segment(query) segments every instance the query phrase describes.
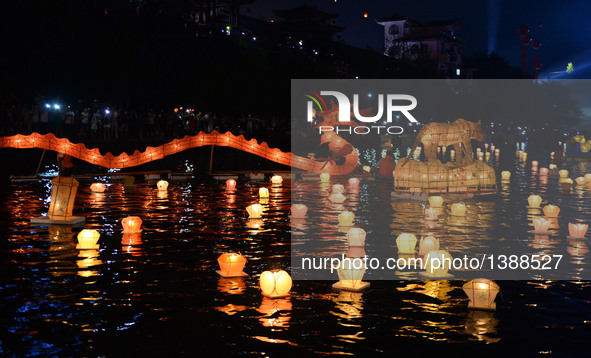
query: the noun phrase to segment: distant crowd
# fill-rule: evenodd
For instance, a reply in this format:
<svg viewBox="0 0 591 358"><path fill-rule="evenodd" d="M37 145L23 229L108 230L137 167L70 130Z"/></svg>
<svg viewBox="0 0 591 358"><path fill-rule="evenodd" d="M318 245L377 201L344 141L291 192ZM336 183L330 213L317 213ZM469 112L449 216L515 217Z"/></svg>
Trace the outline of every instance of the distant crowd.
<svg viewBox="0 0 591 358"><path fill-rule="evenodd" d="M124 140L145 140L151 142L165 142L188 135L194 135L202 131L208 133L215 130L222 133L229 131L236 135L244 135L247 139L255 138L259 141L266 141L270 144L280 142L289 136L288 127L281 125L276 117L264 118L251 114L238 116L220 115L209 112L202 112L192 108L178 108L162 109L146 108L138 109L103 105L97 99L88 104L78 101L74 106L45 100L40 96L33 105L16 104L0 105L0 136L8 136L16 134L29 134L33 132L44 134L51 132L58 137L65 137L74 142L113 141Z"/></svg>

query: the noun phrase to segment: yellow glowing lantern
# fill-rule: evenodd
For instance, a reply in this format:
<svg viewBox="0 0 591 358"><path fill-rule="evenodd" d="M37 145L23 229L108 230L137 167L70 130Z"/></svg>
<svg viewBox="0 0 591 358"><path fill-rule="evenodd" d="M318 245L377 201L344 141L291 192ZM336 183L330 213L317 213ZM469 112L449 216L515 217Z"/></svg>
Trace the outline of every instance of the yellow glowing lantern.
<svg viewBox="0 0 591 358"><path fill-rule="evenodd" d="M436 238L432 236L425 236L427 237L422 237L419 242L419 254L420 256L424 256L430 252L439 250L440 245L439 244L439 239Z"/></svg>
<svg viewBox="0 0 591 358"><path fill-rule="evenodd" d="M272 175L271 182L272 184L277 185L282 184L283 180L283 178L282 177L278 175L274 175L273 177Z"/></svg>
<svg viewBox="0 0 591 358"><path fill-rule="evenodd" d="M231 191L232 191L236 190L236 186L237 184L236 180L232 179L228 179L226 182L226 190Z"/></svg>
<svg viewBox="0 0 591 358"><path fill-rule="evenodd" d="M440 207L443 205L443 197L439 196L429 196L429 198L428 198L430 206L435 208Z"/></svg>
<svg viewBox="0 0 591 358"><path fill-rule="evenodd" d="M371 171L371 167L367 165L366 165L362 167L362 170L367 173L369 173Z"/></svg>
<svg viewBox="0 0 591 358"><path fill-rule="evenodd" d="M542 234L543 233L548 233L551 224L551 220L541 217L537 217L533 219L532 219L534 227L534 232Z"/></svg>
<svg viewBox="0 0 591 358"><path fill-rule="evenodd" d="M351 228L347 231L346 238L349 246L352 247L360 247L365 246L366 233L364 229L360 228Z"/></svg>
<svg viewBox="0 0 591 358"><path fill-rule="evenodd" d="M474 279L463 285L463 289L469 299L468 309L496 310L496 304L494 301L496 296L500 290L498 285L494 281L486 279Z"/></svg>
<svg viewBox="0 0 591 358"><path fill-rule="evenodd" d="M142 219L140 217L136 216L129 216L121 220L121 223L123 227L123 232L126 233L134 233L141 232Z"/></svg>
<svg viewBox="0 0 591 358"><path fill-rule="evenodd" d="M362 281L366 269L363 261L359 258L354 258L352 259L346 259L341 262L337 270L339 281L332 286L334 289L357 292L362 291L371 285L367 282Z"/></svg>
<svg viewBox="0 0 591 358"><path fill-rule="evenodd" d="M321 173L320 175L320 179L322 183L328 183L330 180L330 174L328 173Z"/></svg>
<svg viewBox="0 0 591 358"><path fill-rule="evenodd" d="M341 193L332 193L328 198L331 202L336 203L342 203L346 200L346 196Z"/></svg>
<svg viewBox="0 0 591 358"><path fill-rule="evenodd" d="M167 190L169 184L168 182L164 180L161 180L157 182L157 188L159 191L163 191Z"/></svg>
<svg viewBox="0 0 591 358"><path fill-rule="evenodd" d="M76 194L79 184L77 180L71 177L60 177L58 176L52 180L51 197L51 201L47 216L52 220L67 220L71 218L75 200Z"/></svg>
<svg viewBox="0 0 591 358"><path fill-rule="evenodd" d="M447 251L441 250L429 251L424 257L425 263L425 271L419 273L419 275L426 278L435 279L444 279L453 278L453 275L449 274L448 272L451 267L453 259L451 255Z"/></svg>
<svg viewBox="0 0 591 358"><path fill-rule="evenodd" d="M507 182L510 180L511 174L509 171L502 171L501 174L502 181Z"/></svg>
<svg viewBox="0 0 591 358"><path fill-rule="evenodd" d="M410 254L414 253L417 241L417 239L415 235L408 233L402 233L397 237L396 242L398 248L398 252L404 254Z"/></svg>
<svg viewBox="0 0 591 358"><path fill-rule="evenodd" d="M534 208L539 208L542 201L542 200L541 196L537 195L531 195L528 197L528 201L529 207Z"/></svg>
<svg viewBox="0 0 591 358"><path fill-rule="evenodd" d="M271 298L279 298L288 296L290 290L292 286L292 280L290 276L286 271L282 270L272 270L270 271L265 271L261 274L259 282L260 287L264 296Z"/></svg>
<svg viewBox="0 0 591 358"><path fill-rule="evenodd" d="M438 214L437 209L429 207L431 208L425 208L425 220L432 221L437 221L438 219Z"/></svg>
<svg viewBox="0 0 591 358"><path fill-rule="evenodd" d="M292 218L300 219L305 217L308 209L306 205L302 204L293 204L291 208L291 209Z"/></svg>
<svg viewBox="0 0 591 358"><path fill-rule="evenodd" d="M269 190L267 188L263 187L262 186L259 190L259 198L262 199L268 199L269 197Z"/></svg>
<svg viewBox="0 0 591 358"><path fill-rule="evenodd" d="M455 154L456 154L455 150L451 149L453 150L450 150L450 156L453 160L455 158Z"/></svg>
<svg viewBox="0 0 591 358"><path fill-rule="evenodd" d="M219 256L218 261L219 266L220 270L216 271L220 276L229 278L230 277L240 277L249 276L243 272L244 267L247 261L245 257L240 254L234 253L224 253Z"/></svg>
<svg viewBox="0 0 591 358"><path fill-rule="evenodd" d="M569 238L580 239L586 239L585 235L588 230L589 225L588 224L574 223L570 223L568 224L569 234Z"/></svg>
<svg viewBox="0 0 591 358"><path fill-rule="evenodd" d="M98 183L95 183L91 184L90 188L91 192L99 193L103 193L106 189L106 186L102 183L96 182Z"/></svg>
<svg viewBox="0 0 591 358"><path fill-rule="evenodd" d="M354 220L355 216L353 212L347 211L342 211L338 216L338 221L340 226L353 226L354 224Z"/></svg>
<svg viewBox="0 0 591 358"><path fill-rule="evenodd" d="M577 177L575 180L578 186L584 185L585 183L585 178L583 177Z"/></svg>
<svg viewBox="0 0 591 358"><path fill-rule="evenodd" d="M332 187L332 193L336 194L343 193L344 193L345 190L343 185L341 184L334 184Z"/></svg>
<svg viewBox="0 0 591 358"><path fill-rule="evenodd" d="M247 207L246 210L248 214L250 219L260 219L262 216L263 210L263 206L259 204L252 204Z"/></svg>
<svg viewBox="0 0 591 358"><path fill-rule="evenodd" d="M527 161L527 152L523 152L521 156L522 161L525 162Z"/></svg>
<svg viewBox="0 0 591 358"><path fill-rule="evenodd" d="M451 214L454 216L465 216L466 214L467 208L465 204L461 203L455 203L451 205Z"/></svg>
<svg viewBox="0 0 591 358"><path fill-rule="evenodd" d="M357 188L359 186L359 182L360 182L358 178L349 178L348 181L348 185L352 188Z"/></svg>
<svg viewBox="0 0 591 358"><path fill-rule="evenodd" d="M568 170L563 169L559 171L559 176L561 179L565 179L568 178L569 173Z"/></svg>
<svg viewBox="0 0 591 358"><path fill-rule="evenodd" d="M560 209L558 206L552 205L548 205L542 208L545 216L549 218L555 218L559 216Z"/></svg>
<svg viewBox="0 0 591 358"><path fill-rule="evenodd" d="M97 244L100 237L98 230L84 229L77 235L78 243L76 247L78 249L98 249L100 246Z"/></svg>
<svg viewBox="0 0 591 358"><path fill-rule="evenodd" d="M542 176L547 176L549 171L548 168L542 167L539 170L539 175Z"/></svg>

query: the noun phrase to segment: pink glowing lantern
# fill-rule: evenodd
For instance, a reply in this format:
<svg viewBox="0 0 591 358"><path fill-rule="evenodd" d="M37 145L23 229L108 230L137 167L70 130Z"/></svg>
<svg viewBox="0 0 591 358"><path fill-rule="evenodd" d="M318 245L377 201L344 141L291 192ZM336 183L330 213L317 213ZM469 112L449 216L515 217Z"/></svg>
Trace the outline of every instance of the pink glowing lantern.
<svg viewBox="0 0 591 358"><path fill-rule="evenodd" d="M549 171L549 169L544 167L541 167L539 170L539 175L542 176L547 176Z"/></svg>
<svg viewBox="0 0 591 358"><path fill-rule="evenodd" d="M359 186L360 180L357 178L349 178L348 181L348 185L352 188L358 188Z"/></svg>
<svg viewBox="0 0 591 358"><path fill-rule="evenodd" d="M365 246L366 234L365 230L361 228L350 228L347 232L346 236L348 244L351 247L361 247Z"/></svg>
<svg viewBox="0 0 591 358"><path fill-rule="evenodd" d="M437 221L438 219L438 213L436 209L430 207L425 209L425 220L432 221Z"/></svg>
<svg viewBox="0 0 591 358"><path fill-rule="evenodd" d="M560 209L558 206L552 205L548 205L543 208L544 215L549 218L557 218L559 215Z"/></svg>
<svg viewBox="0 0 591 358"><path fill-rule="evenodd" d="M576 223L578 224L573 223L569 223L568 226L569 231L569 235L571 238L580 239L586 239L585 235L588 229L589 225L588 224L584 224Z"/></svg>
<svg viewBox="0 0 591 358"><path fill-rule="evenodd" d="M98 193L102 193L106 190L106 186L102 183L97 183L99 182L91 184L90 188L91 192Z"/></svg>
<svg viewBox="0 0 591 358"><path fill-rule="evenodd" d="M535 168L537 169L539 163L537 162L539 161L533 161L531 162L532 170Z"/></svg>
<svg viewBox="0 0 591 358"><path fill-rule="evenodd" d="M123 227L123 232L126 233L136 233L141 232L142 219L140 217L136 216L129 216L121 220L121 223Z"/></svg>
<svg viewBox="0 0 591 358"><path fill-rule="evenodd" d="M534 232L539 233L548 233L551 224L551 220L541 217L537 217L533 219L534 231Z"/></svg>
<svg viewBox="0 0 591 358"><path fill-rule="evenodd" d="M236 180L232 179L228 179L226 182L226 190L231 191L237 190L236 189L236 184L237 186Z"/></svg>
<svg viewBox="0 0 591 358"><path fill-rule="evenodd" d="M291 208L292 219L293 218L300 219L305 218L308 209L306 205L302 204L293 204Z"/></svg>
<svg viewBox="0 0 591 358"><path fill-rule="evenodd" d="M436 238L432 236L425 236L427 237L422 237L419 242L419 256L423 256L427 254L431 251L434 251L439 250L440 245L439 244L439 239Z"/></svg>

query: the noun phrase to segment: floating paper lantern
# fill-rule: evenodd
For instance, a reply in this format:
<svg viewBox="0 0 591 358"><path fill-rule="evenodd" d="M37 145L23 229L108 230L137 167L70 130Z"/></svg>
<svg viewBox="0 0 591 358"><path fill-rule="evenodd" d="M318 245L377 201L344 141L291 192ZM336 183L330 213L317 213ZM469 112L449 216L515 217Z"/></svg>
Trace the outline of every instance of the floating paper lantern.
<svg viewBox="0 0 591 358"><path fill-rule="evenodd" d="M362 169L365 173L369 173L371 171L371 167L367 165L366 165L362 167Z"/></svg>
<svg viewBox="0 0 591 358"><path fill-rule="evenodd" d="M537 168L539 163L537 162L539 161L532 161L531 163L532 167L532 171L534 168Z"/></svg>
<svg viewBox="0 0 591 358"><path fill-rule="evenodd" d="M263 211L263 206L259 204L252 204L247 207L246 210L249 216L249 218L253 219L257 219L261 218Z"/></svg>
<svg viewBox="0 0 591 358"><path fill-rule="evenodd" d="M347 231L346 238L349 246L352 247L361 247L365 246L366 233L364 229L360 228L351 228Z"/></svg>
<svg viewBox="0 0 591 358"><path fill-rule="evenodd" d="M157 187L159 191L163 191L167 190L169 183L165 180L161 180L157 182Z"/></svg>
<svg viewBox="0 0 591 358"><path fill-rule="evenodd" d="M245 257L240 254L234 253L224 253L219 256L218 261L219 266L220 270L216 271L220 276L225 277L238 277L249 276L243 272L244 267L247 261Z"/></svg>
<svg viewBox="0 0 591 358"><path fill-rule="evenodd" d="M232 191L236 190L236 186L237 184L236 180L232 179L228 179L226 182L226 190L231 191Z"/></svg>
<svg viewBox="0 0 591 358"><path fill-rule="evenodd" d="M100 246L97 244L100 237L98 230L84 229L77 235L78 243L76 247L78 249L98 249Z"/></svg>
<svg viewBox="0 0 591 358"><path fill-rule="evenodd" d="M425 209L425 220L431 221L435 221L438 220L438 213L436 209L431 207Z"/></svg>
<svg viewBox="0 0 591 358"><path fill-rule="evenodd" d="M496 308L495 298L499 291L499 286L494 281L486 279L474 279L463 285L463 289L470 301L467 308L472 309L495 310Z"/></svg>
<svg viewBox="0 0 591 358"><path fill-rule="evenodd" d="M268 199L269 197L269 190L267 188L263 187L262 186L259 190L259 198L262 199Z"/></svg>
<svg viewBox="0 0 591 358"><path fill-rule="evenodd" d="M428 198L430 206L435 208L437 207L441 207L443 203L443 197L439 196L429 196L429 198Z"/></svg>
<svg viewBox="0 0 591 358"><path fill-rule="evenodd" d="M539 208L542 201L542 200L541 196L537 195L531 195L528 197L528 201L529 207L534 208Z"/></svg>
<svg viewBox="0 0 591 358"><path fill-rule="evenodd" d="M550 170L553 170L557 168L556 164L550 164L549 167Z"/></svg>
<svg viewBox="0 0 591 358"><path fill-rule="evenodd" d="M568 178L569 173L568 170L563 169L559 171L559 176L561 179L565 179Z"/></svg>
<svg viewBox="0 0 591 358"><path fill-rule="evenodd" d="M365 271L365 265L361 259L344 259L337 270L339 281L331 286L336 289L348 291L358 292L368 287L370 283L362 281Z"/></svg>
<svg viewBox="0 0 591 358"><path fill-rule="evenodd" d="M450 156L452 160L454 159L456 154L455 150L451 149L453 150L450 150Z"/></svg>
<svg viewBox="0 0 591 358"><path fill-rule="evenodd" d="M126 233L134 233L141 232L142 219L140 217L136 216L129 216L121 220L121 223L123 227L123 232Z"/></svg>
<svg viewBox="0 0 591 358"><path fill-rule="evenodd" d="M352 188L357 188L359 186L359 182L360 182L358 178L349 178L348 181L348 185Z"/></svg>
<svg viewBox="0 0 591 358"><path fill-rule="evenodd" d="M71 177L60 177L58 176L52 180L51 195L51 201L47 216L52 220L66 220L71 219L76 195L79 184L77 180Z"/></svg>
<svg viewBox="0 0 591 358"><path fill-rule="evenodd" d="M305 217L308 209L306 205L302 204L293 204L291 208L291 212L292 218L300 219Z"/></svg>
<svg viewBox="0 0 591 358"><path fill-rule="evenodd" d="M575 180L578 186L584 185L585 183L585 178L583 177L577 177Z"/></svg>
<svg viewBox="0 0 591 358"><path fill-rule="evenodd" d="M332 193L328 198L331 202L336 203L342 203L346 200L346 196L340 193Z"/></svg>
<svg viewBox="0 0 591 358"><path fill-rule="evenodd" d="M585 174L584 177L585 181L587 184L591 184L591 174Z"/></svg>
<svg viewBox="0 0 591 358"><path fill-rule="evenodd" d="M537 217L533 219L532 219L534 227L534 232L539 233L548 233L551 224L551 220L541 217Z"/></svg>
<svg viewBox="0 0 591 358"><path fill-rule="evenodd" d="M578 224L573 223L569 223L568 225L569 233L570 238L581 239L586 239L585 235L588 229L589 224L584 224L576 223Z"/></svg>
<svg viewBox="0 0 591 358"><path fill-rule="evenodd" d="M451 214L455 216L465 216L466 214L467 208L465 204L461 203L455 203L451 205Z"/></svg>
<svg viewBox="0 0 591 358"><path fill-rule="evenodd" d="M527 161L527 153L525 152L523 152L521 156L522 161L525 162Z"/></svg>
<svg viewBox="0 0 591 358"><path fill-rule="evenodd" d="M344 193L345 190L343 185L341 184L334 184L332 187L332 193L335 194Z"/></svg>
<svg viewBox="0 0 591 358"><path fill-rule="evenodd" d="M396 242L398 249L399 253L408 254L414 253L417 241L417 239L415 235L408 233L402 233L397 237Z"/></svg>
<svg viewBox="0 0 591 358"><path fill-rule="evenodd" d="M328 173L321 173L320 175L320 179L322 183L328 183L330 180L330 174Z"/></svg>
<svg viewBox="0 0 591 358"><path fill-rule="evenodd" d="M502 171L501 174L502 181L506 182L510 181L511 173L508 171Z"/></svg>
<svg viewBox="0 0 591 358"><path fill-rule="evenodd" d="M547 176L549 171L548 168L542 167L539 170L539 175L542 176Z"/></svg>
<svg viewBox="0 0 591 358"><path fill-rule="evenodd" d="M427 237L422 237L419 242L419 256L423 256L427 254L431 251L435 251L439 250L440 245L439 244L439 239L436 238L431 236L425 236Z"/></svg>
<svg viewBox="0 0 591 358"><path fill-rule="evenodd" d="M272 175L271 182L272 184L277 185L282 184L283 180L283 178L282 177L278 175L274 175L273 177Z"/></svg>
<svg viewBox="0 0 591 358"><path fill-rule="evenodd" d="M286 297L289 293L292 286L292 280L290 276L286 271L282 270L272 270L270 271L265 271L261 274L259 282L260 287L264 296L271 298L277 298Z"/></svg>
<svg viewBox="0 0 591 358"><path fill-rule="evenodd" d="M559 216L560 209L558 206L552 205L548 205L543 208L544 215L549 218L555 218Z"/></svg>
<svg viewBox="0 0 591 358"><path fill-rule="evenodd" d="M355 216L353 212L347 211L342 211L338 216L338 221L340 226L353 226L354 224L354 220Z"/></svg>
<svg viewBox="0 0 591 358"><path fill-rule="evenodd" d="M499 156L500 154L500 149L496 148L498 149L495 149L494 148L494 147L495 146L491 146L491 150L492 152L493 148L494 150L495 155L495 156Z"/></svg>
<svg viewBox="0 0 591 358"><path fill-rule="evenodd" d="M431 251L424 256L425 264L425 272L420 272L420 276L433 279L444 279L453 278L453 275L449 274L448 271L451 267L451 263L453 259L451 255L447 251L441 250L437 250L435 251Z"/></svg>
<svg viewBox="0 0 591 358"><path fill-rule="evenodd" d="M95 183L91 184L90 188L91 192L99 193L103 193L106 189L106 186L102 183L96 182L98 183Z"/></svg>

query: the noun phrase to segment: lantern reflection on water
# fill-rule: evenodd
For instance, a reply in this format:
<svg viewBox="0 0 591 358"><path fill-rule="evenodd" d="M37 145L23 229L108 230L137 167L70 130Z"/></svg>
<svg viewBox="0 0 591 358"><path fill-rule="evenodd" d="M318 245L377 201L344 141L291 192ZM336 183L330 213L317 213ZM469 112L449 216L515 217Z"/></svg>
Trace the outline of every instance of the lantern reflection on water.
<svg viewBox="0 0 591 358"><path fill-rule="evenodd" d="M106 190L106 186L102 183L96 182L98 183L95 183L91 184L90 188L91 192L98 193L102 193Z"/></svg>
<svg viewBox="0 0 591 358"><path fill-rule="evenodd" d="M282 270L272 270L270 271L264 271L261 275L259 280L259 284L263 295L270 298L280 298L288 296L290 290L292 286L292 280L290 276L286 271Z"/></svg>
<svg viewBox="0 0 591 358"><path fill-rule="evenodd" d="M234 277L240 277L249 276L242 271L247 261L245 257L240 254L232 253L223 253L217 258L220 270L216 271L220 276L229 278Z"/></svg>
<svg viewBox="0 0 591 358"><path fill-rule="evenodd" d="M290 312L292 309L292 304L289 297L273 299L267 297L263 297L261 304L257 311L264 315L258 319L264 327L271 327L280 328L289 326L290 316Z"/></svg>
<svg viewBox="0 0 591 358"><path fill-rule="evenodd" d="M346 196L340 193L332 193L328 198L331 202L336 203L342 203L346 200Z"/></svg>
<svg viewBox="0 0 591 358"><path fill-rule="evenodd" d="M468 306L469 309L495 310L496 308L495 298L499 291L499 286L494 281L486 279L475 279L464 284L462 288L470 300Z"/></svg>
<svg viewBox="0 0 591 358"><path fill-rule="evenodd" d="M425 209L425 220L430 221L437 221L438 219L438 213L436 209L431 207Z"/></svg>

